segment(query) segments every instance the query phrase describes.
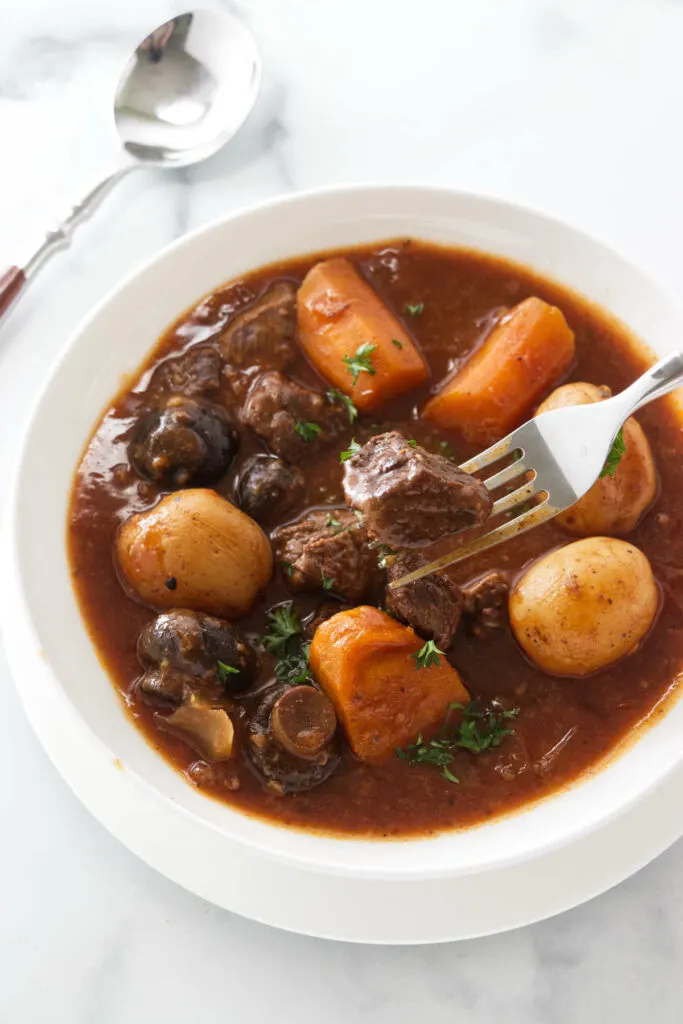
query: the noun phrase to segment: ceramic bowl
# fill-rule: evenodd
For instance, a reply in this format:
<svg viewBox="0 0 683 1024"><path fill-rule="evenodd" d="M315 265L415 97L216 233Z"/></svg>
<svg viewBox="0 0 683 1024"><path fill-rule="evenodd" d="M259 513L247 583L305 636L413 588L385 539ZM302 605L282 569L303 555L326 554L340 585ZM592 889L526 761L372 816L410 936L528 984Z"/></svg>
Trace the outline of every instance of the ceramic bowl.
<svg viewBox="0 0 683 1024"><path fill-rule="evenodd" d="M67 508L74 471L89 433L126 376L134 372L169 323L208 292L227 281L264 264L313 251L406 236L486 251L517 261L583 294L620 318L657 354L665 354L683 334L683 314L670 298L644 274L594 238L539 213L491 198L428 187L365 186L337 188L279 199L221 219L173 244L136 272L102 302L70 338L40 397L27 433L9 505L8 527L18 593L5 618L5 629L30 626L30 677L21 681L34 695L49 692L113 771L123 767L127 787L143 787L152 798L204 831L207 825L233 840L289 865L322 872L389 880L445 877L485 871L532 858L574 840L601 825L641 797L683 760L683 702L675 702L653 727L639 730L639 735L605 765L559 793L516 813L465 831L444 833L432 838L389 841L343 839L281 827L241 813L200 794L151 747L130 720L100 662L81 617L70 582L65 543Z"/></svg>

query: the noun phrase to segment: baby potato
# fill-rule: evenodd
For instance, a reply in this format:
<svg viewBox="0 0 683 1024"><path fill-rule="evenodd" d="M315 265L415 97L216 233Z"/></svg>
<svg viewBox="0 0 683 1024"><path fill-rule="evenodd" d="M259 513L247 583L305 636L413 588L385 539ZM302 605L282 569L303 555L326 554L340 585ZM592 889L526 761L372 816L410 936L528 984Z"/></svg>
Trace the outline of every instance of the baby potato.
<svg viewBox="0 0 683 1024"><path fill-rule="evenodd" d="M659 606L659 593L648 559L639 549L624 541L607 537L593 537L575 541L546 555L531 565L514 586L509 599L509 613L511 628L522 649L539 668L551 675L583 677L600 670L635 650L652 625Z"/></svg>
<svg viewBox="0 0 683 1024"><path fill-rule="evenodd" d="M572 534L584 536L599 534L617 535L626 534L632 530L656 496L657 478L654 460L648 440L637 421L632 416L622 426L625 450L613 476L602 476L579 501L556 517L556 521ZM556 389L538 408L536 414L568 406L595 403L610 396L610 389L583 382L567 383Z"/></svg>
<svg viewBox="0 0 683 1024"><path fill-rule="evenodd" d="M157 609L180 607L204 612L224 618L238 617L248 612L260 590L267 584L272 572L272 554L268 539L256 523L228 501L211 489L187 489L166 496L151 510L134 515L120 527L116 541L116 555L122 577L134 593L145 603Z"/></svg>

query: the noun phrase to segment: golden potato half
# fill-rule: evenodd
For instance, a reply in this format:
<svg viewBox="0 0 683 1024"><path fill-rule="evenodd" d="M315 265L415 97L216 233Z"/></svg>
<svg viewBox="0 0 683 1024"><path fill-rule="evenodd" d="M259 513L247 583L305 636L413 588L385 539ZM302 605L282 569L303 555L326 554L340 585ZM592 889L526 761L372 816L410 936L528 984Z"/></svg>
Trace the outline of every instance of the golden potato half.
<svg viewBox="0 0 683 1024"><path fill-rule="evenodd" d="M641 427L631 416L623 425L624 453L613 476L604 476L575 504L557 516L556 521L572 534L585 536L599 534L620 535L631 531L655 498L657 489L657 474L650 445ZM555 409L601 401L610 396L609 389L582 382L575 382L558 387L539 407L535 415Z"/></svg>
<svg viewBox="0 0 683 1024"><path fill-rule="evenodd" d="M573 542L546 555L534 563L516 582L509 599L510 623L516 639L529 658L545 672L560 676L585 676L598 671L633 652L651 627L659 607L659 592L648 559L639 549L624 541L607 537L592 537Z"/></svg>
<svg viewBox="0 0 683 1024"><path fill-rule="evenodd" d="M134 515L119 529L116 542L116 555L123 579L144 603L160 609L183 607L231 619L246 614L272 574L272 554L268 539L257 523L211 489L187 489L166 496L151 510Z"/></svg>

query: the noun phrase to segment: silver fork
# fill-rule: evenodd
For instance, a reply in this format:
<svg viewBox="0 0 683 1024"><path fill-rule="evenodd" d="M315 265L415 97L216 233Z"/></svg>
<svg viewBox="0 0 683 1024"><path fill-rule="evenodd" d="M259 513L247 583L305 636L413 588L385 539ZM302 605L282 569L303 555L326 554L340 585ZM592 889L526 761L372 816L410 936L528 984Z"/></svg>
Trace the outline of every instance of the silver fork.
<svg viewBox="0 0 683 1024"><path fill-rule="evenodd" d="M508 512L511 518L472 541L390 583L389 589L397 588L519 535L550 519L576 502L590 489L599 477L618 431L629 416L643 406L683 384L683 353L677 352L663 358L621 393L601 402L549 411L529 421L483 452L459 466L464 472L475 473L488 468L512 453L516 456L514 461L483 481L488 490L492 492L524 476L520 485L494 502L489 518ZM532 508L525 510L519 508L529 501L535 502Z"/></svg>

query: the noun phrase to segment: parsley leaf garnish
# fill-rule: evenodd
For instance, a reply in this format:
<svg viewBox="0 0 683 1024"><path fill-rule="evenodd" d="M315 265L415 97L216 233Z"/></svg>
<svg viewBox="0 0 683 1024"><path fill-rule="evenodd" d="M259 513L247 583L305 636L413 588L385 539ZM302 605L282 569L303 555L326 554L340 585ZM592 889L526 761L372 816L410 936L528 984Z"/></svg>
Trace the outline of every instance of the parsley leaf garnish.
<svg viewBox="0 0 683 1024"><path fill-rule="evenodd" d="M518 716L519 708L497 711L480 709L479 702L475 700L464 706L458 703L452 703L449 707L449 713L454 710L462 710L462 717L457 727L452 727L447 719L437 736L426 742L420 733L414 743L396 750L397 756L412 765L419 764L426 764L441 768L443 776L452 783L458 783L459 779L449 770L458 749L464 749L476 755L499 746L504 738L513 732L505 723Z"/></svg>
<svg viewBox="0 0 683 1024"><path fill-rule="evenodd" d="M440 661L439 655L444 655L444 652L439 649L435 644L433 640L428 640L420 650L411 656L416 659L416 669L428 668L434 665L438 665Z"/></svg>
<svg viewBox="0 0 683 1024"><path fill-rule="evenodd" d="M234 674L240 674L238 669L219 660L217 663L217 671L219 679L221 682L225 683L229 675Z"/></svg>
<svg viewBox="0 0 683 1024"><path fill-rule="evenodd" d="M304 441L308 443L314 440L317 435L321 433L322 429L318 424L312 422L302 421L296 421L295 426L295 431Z"/></svg>
<svg viewBox="0 0 683 1024"><path fill-rule="evenodd" d="M400 350L404 347L402 342L396 339L392 339L392 344Z"/></svg>
<svg viewBox="0 0 683 1024"><path fill-rule="evenodd" d="M289 601L278 606L268 613L268 629L262 640L263 647L272 654L280 658L292 653L292 641L300 636L302 629L298 610L294 607L293 602Z"/></svg>
<svg viewBox="0 0 683 1024"><path fill-rule="evenodd" d="M393 549L388 545L380 543L381 544L372 544L371 547L376 550L378 557L378 567L383 569L387 567L388 563L388 559L397 554L397 551Z"/></svg>
<svg viewBox="0 0 683 1024"><path fill-rule="evenodd" d="M333 588L335 582L334 578L330 577L326 577L324 573L321 572L321 579L322 585L324 590L329 591Z"/></svg>
<svg viewBox="0 0 683 1024"><path fill-rule="evenodd" d="M600 478L607 476L614 477L619 464L626 450L626 446L623 437L623 428L620 429L616 436L606 460L603 468L600 474Z"/></svg>
<svg viewBox="0 0 683 1024"><path fill-rule="evenodd" d="M363 515L361 511L357 509L352 510L360 526L363 522Z"/></svg>
<svg viewBox="0 0 683 1024"><path fill-rule="evenodd" d="M358 411L354 403L351 398L340 391L336 389L330 389L327 393L328 400L333 403L340 403L346 408L350 424L354 423L358 415Z"/></svg>
<svg viewBox="0 0 683 1024"><path fill-rule="evenodd" d="M408 313L412 316L416 317L421 315L424 309L424 302L420 302L415 304L406 303L406 309Z"/></svg>
<svg viewBox="0 0 683 1024"><path fill-rule="evenodd" d="M275 675L278 680L296 685L308 682L311 678L309 663L309 654L310 644L303 644L298 652L287 655L279 661L275 669Z"/></svg>
<svg viewBox="0 0 683 1024"><path fill-rule="evenodd" d="M352 383L355 385L361 372L365 372L371 375L375 375L376 371L371 359L371 355L377 348L376 344L367 342L360 345L357 349L354 356L344 355L343 360L352 376Z"/></svg>
<svg viewBox="0 0 683 1024"><path fill-rule="evenodd" d="M291 562L287 561L282 561L282 567L286 575L291 578L294 572L294 567Z"/></svg>
<svg viewBox="0 0 683 1024"><path fill-rule="evenodd" d="M330 512L328 512L326 517L325 524L328 527L341 527L341 522Z"/></svg>
<svg viewBox="0 0 683 1024"><path fill-rule="evenodd" d="M344 462L356 455L360 451L362 446L353 437L348 449L340 453L340 462Z"/></svg>
<svg viewBox="0 0 683 1024"><path fill-rule="evenodd" d="M410 439L406 441L407 444L414 448L418 447L417 446L417 441L413 439Z"/></svg>

